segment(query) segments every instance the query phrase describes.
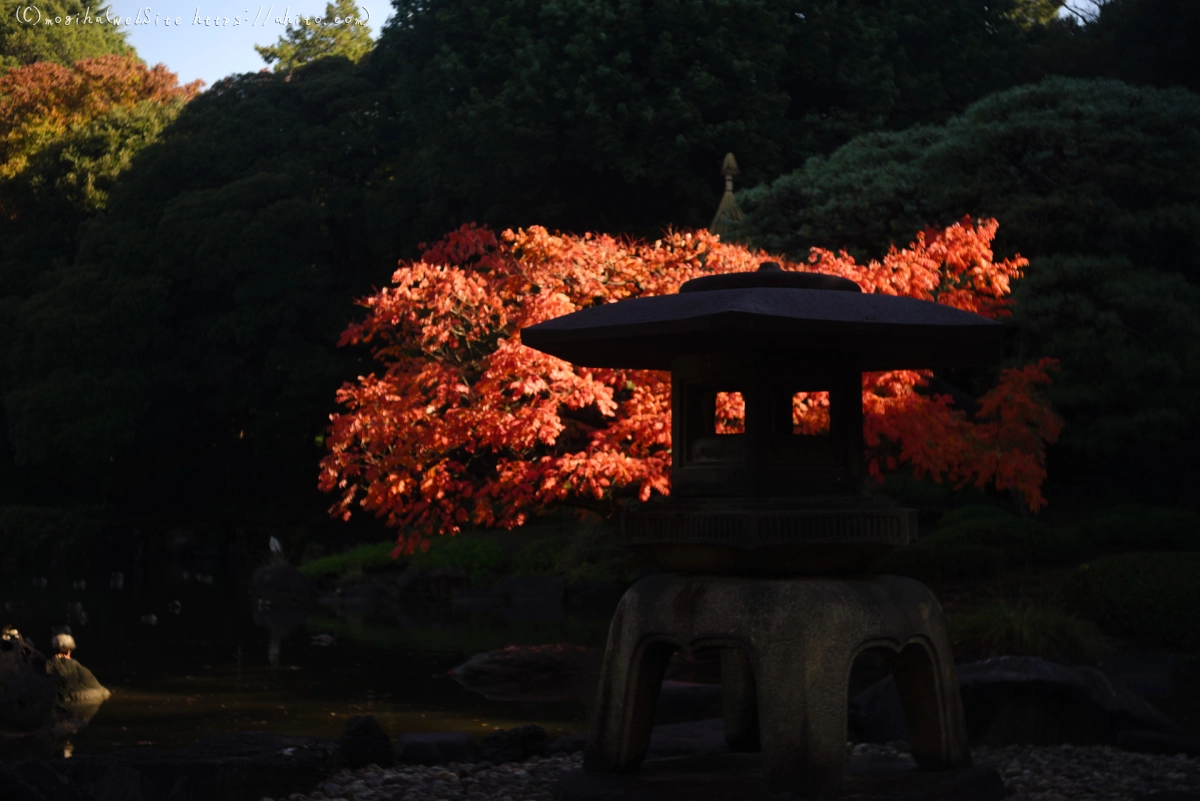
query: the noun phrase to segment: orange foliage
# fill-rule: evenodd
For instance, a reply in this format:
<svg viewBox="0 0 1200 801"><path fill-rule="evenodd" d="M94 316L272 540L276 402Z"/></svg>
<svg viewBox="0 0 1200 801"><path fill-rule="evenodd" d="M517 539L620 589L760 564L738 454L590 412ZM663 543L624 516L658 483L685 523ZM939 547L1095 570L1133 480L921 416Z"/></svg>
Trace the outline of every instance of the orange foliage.
<svg viewBox="0 0 1200 801"><path fill-rule="evenodd" d="M131 107L142 101L165 103L177 98L191 100L199 91L204 82L196 81L179 87L177 76L161 64L150 68L132 56L106 55L78 61L70 68L51 62L40 62L12 69L0 76L0 178L14 176L23 169L30 155L71 128L88 122L116 107Z"/></svg>
<svg viewBox="0 0 1200 801"><path fill-rule="evenodd" d="M790 269L808 269L852 278L866 291L925 298L994 317L1008 314L1010 283L1028 262L1020 257L994 262L989 245L997 227L992 219L974 225L969 218L941 232L925 231L906 250L893 249L883 261L858 266L848 255L814 249L807 265L797 265L721 241L710 232L670 233L652 244L596 235L552 235L539 226L500 234L468 224L423 251L423 259L400 266L390 286L359 302L370 314L343 333L341 345L367 344L386 370L343 386L336 398L347 411L334 415L318 486L341 497L330 511L347 518L355 505L384 517L390 526L404 529L397 551L425 547L428 534L455 534L465 525L512 528L556 505L571 504L610 513L623 493L647 500L653 493L670 494L670 379L664 372L581 368L519 344L519 329L597 303L675 292L684 281L707 274L749 271L768 258ZM929 373L908 371L864 375L863 398L869 469L875 476L902 463L935 479L1019 489L1035 510L1044 502L1039 489L1045 477L1045 446L1057 437L1061 423L1036 392L1051 363L1003 371L999 385L984 397L974 422L946 398L918 393ZM828 394L797 395L793 416L799 433L814 433L828 426ZM728 431L741 425L740 395L725 395L717 414Z"/></svg>

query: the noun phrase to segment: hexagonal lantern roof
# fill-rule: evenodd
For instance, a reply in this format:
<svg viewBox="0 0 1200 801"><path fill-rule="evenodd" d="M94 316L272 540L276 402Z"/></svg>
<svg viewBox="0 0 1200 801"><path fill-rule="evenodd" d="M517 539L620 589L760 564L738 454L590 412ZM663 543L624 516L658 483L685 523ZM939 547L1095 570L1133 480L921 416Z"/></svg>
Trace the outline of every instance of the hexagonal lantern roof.
<svg viewBox="0 0 1200 801"><path fill-rule="evenodd" d="M675 357L691 353L742 350L786 358L820 358L823 354L858 353L863 371L940 368L984 363L1000 357L1003 325L985 317L929 301L879 294L866 294L851 280L821 274L783 271L770 262L754 272L712 275L685 282L678 294L631 299L587 308L522 329L521 343L581 366L669 370Z"/></svg>

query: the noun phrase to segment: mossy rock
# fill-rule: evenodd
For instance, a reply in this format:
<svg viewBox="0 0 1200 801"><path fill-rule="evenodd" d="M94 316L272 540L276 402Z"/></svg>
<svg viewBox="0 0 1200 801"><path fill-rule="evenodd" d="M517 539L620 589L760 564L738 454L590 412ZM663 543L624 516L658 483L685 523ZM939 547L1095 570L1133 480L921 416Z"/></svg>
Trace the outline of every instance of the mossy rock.
<svg viewBox="0 0 1200 801"><path fill-rule="evenodd" d="M1143 646L1185 652L1200 650L1200 628L1196 621L1196 613L1200 606L1200 553L1148 552L1109 555L1081 565L1068 579L1063 588L1063 598L1073 611L1094 621L1107 633L1128 639Z"/></svg>
<svg viewBox="0 0 1200 801"><path fill-rule="evenodd" d="M1200 551L1200 514L1192 509L1138 505L1122 505L1104 511L1078 527L1078 536L1091 555L1113 552L1144 551Z"/></svg>
<svg viewBox="0 0 1200 801"><path fill-rule="evenodd" d="M1081 548L1075 535L1035 520L1020 517L997 507L972 504L944 515L934 532L903 548L896 549L879 560L871 569L875 572L902 575L933 583L943 580L989 578L1006 569L1028 565L1060 565L1079 557Z"/></svg>

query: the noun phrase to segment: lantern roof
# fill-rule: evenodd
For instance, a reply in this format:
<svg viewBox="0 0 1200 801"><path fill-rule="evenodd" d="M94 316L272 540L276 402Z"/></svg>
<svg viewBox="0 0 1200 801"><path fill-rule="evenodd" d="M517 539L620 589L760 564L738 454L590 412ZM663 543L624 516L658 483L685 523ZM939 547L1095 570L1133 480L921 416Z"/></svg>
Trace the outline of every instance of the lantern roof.
<svg viewBox="0 0 1200 801"><path fill-rule="evenodd" d="M881 294L862 293L853 281L823 274L781 271L774 263L766 263L756 272L715 275L686 281L678 294L630 299L586 308L521 330L521 343L583 367L669 370L676 357L692 353L742 351L751 356L806 361L856 357L863 371L940 368L987 363L1000 357L1003 326L993 319L933 302Z"/></svg>

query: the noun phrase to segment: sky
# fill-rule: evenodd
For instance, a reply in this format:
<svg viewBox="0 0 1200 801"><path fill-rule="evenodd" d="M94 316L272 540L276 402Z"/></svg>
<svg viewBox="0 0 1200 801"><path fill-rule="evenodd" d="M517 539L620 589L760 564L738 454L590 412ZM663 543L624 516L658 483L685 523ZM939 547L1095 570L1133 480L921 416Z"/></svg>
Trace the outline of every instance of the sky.
<svg viewBox="0 0 1200 801"><path fill-rule="evenodd" d="M298 14L320 17L324 14L326 0L285 0L277 4L269 0L159 0L110 0L111 16L129 20L127 40L148 65L162 63L178 75L181 84L200 78L209 86L229 74L259 71L268 65L254 49L254 45L274 45L286 31L285 13L294 23ZM392 10L389 0L360 0L359 7L369 15L368 22L372 37L376 38L383 23ZM213 24L217 17L221 18L221 26ZM100 0L93 9L104 5Z"/></svg>

